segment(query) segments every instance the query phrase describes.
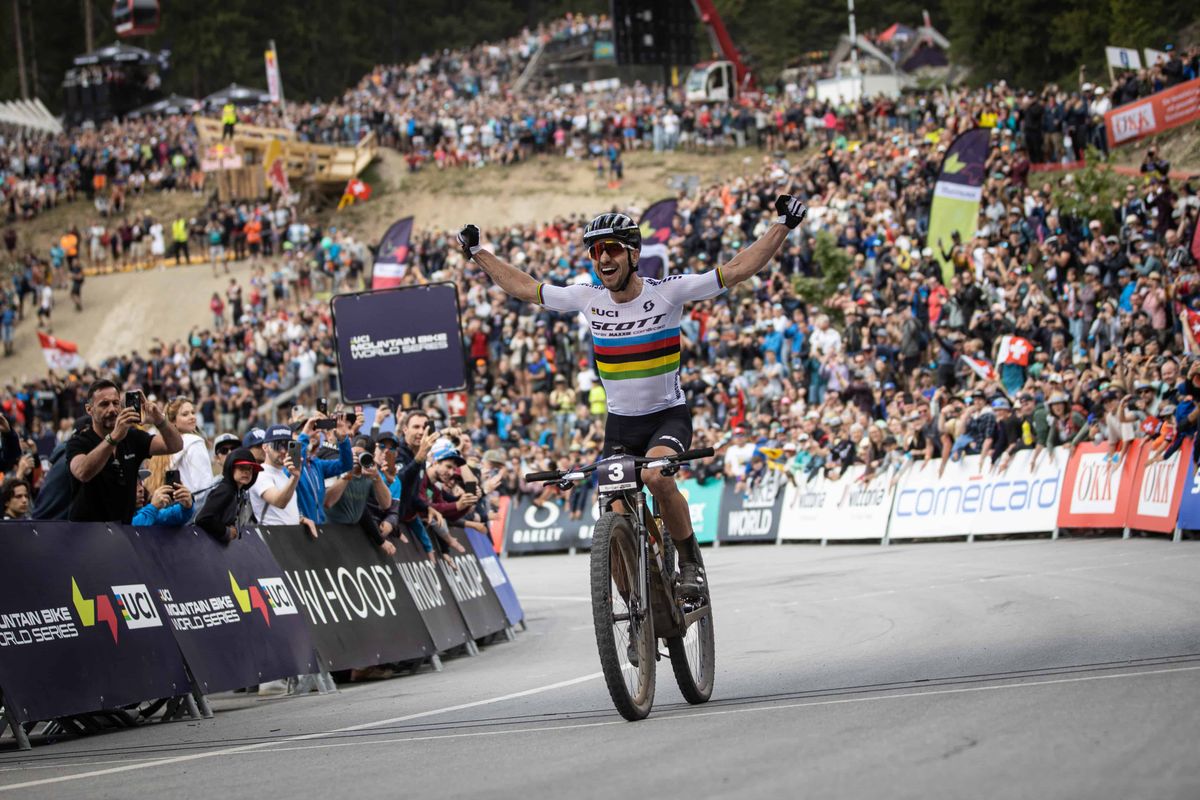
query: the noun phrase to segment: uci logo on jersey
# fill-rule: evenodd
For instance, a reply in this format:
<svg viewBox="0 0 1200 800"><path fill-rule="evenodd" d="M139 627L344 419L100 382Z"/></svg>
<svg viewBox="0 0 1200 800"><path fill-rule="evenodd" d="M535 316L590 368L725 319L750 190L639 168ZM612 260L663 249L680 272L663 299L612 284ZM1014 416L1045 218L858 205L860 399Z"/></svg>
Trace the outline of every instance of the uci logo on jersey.
<svg viewBox="0 0 1200 800"><path fill-rule="evenodd" d="M610 317L615 318L618 316L618 312L614 309L602 309L593 307L591 310L593 314L603 317Z"/></svg>

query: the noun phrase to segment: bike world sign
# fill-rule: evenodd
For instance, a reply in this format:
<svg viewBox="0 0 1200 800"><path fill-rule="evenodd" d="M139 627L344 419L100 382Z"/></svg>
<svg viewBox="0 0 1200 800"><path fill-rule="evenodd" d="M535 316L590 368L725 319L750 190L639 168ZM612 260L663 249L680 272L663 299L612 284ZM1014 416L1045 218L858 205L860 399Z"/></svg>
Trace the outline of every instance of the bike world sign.
<svg viewBox="0 0 1200 800"><path fill-rule="evenodd" d="M317 670L318 665L311 635L300 615L294 596L285 583L282 571L259 536L248 528L240 538L229 544L219 543L197 527L178 529L129 529L129 537L150 578L148 582L163 611L163 619L173 633L198 683L204 692L222 691Z"/></svg>
<svg viewBox="0 0 1200 800"><path fill-rule="evenodd" d="M348 402L369 402L383 398L397 398L401 395L456 391L465 387L465 370L457 292L453 283L441 283L338 295L331 302L343 394Z"/></svg>
<svg viewBox="0 0 1200 800"><path fill-rule="evenodd" d="M297 526L261 528L262 537L282 569L282 579L263 595L268 600L281 591L295 603L299 620L309 623L317 649L327 669L347 669L425 657L435 652L411 593L405 589L405 577L369 540L358 525L323 525L320 536L315 540Z"/></svg>
<svg viewBox="0 0 1200 800"><path fill-rule="evenodd" d="M727 481L721 503L721 516L723 524L718 531L718 542L774 542L777 538L787 476L782 470L768 469L761 477L746 486Z"/></svg>
<svg viewBox="0 0 1200 800"><path fill-rule="evenodd" d="M802 474L795 485L790 484L785 488L779 535L782 540L827 540L882 539L886 534L893 496L893 473L880 474L865 482L866 467L861 466L850 467L838 480L829 480L820 472L807 482Z"/></svg>
<svg viewBox="0 0 1200 800"><path fill-rule="evenodd" d="M890 538L901 539L945 536L1048 532L1054 529L1064 485L1064 473L1067 463L1065 448L1057 448L1053 456L1044 452L1034 465L1031 451L1019 451L1005 470L994 469L990 463L981 463L980 456L966 456L947 465L940 475L941 459L911 463L900 473L887 534Z"/></svg>
<svg viewBox="0 0 1200 800"><path fill-rule="evenodd" d="M594 501L588 505L580 519L571 519L569 508L554 502L547 502L537 507L526 496L514 507L509 510L505 543L505 552L512 554L565 551L571 549L590 549L593 531L599 517L599 505Z"/></svg>
<svg viewBox="0 0 1200 800"><path fill-rule="evenodd" d="M153 592L153 584L119 526L38 521L34 523L4 522L5 556L0 562L0 685L4 690L6 707L20 721L40 720L133 704L146 699L175 696L189 690L190 685L180 651Z"/></svg>

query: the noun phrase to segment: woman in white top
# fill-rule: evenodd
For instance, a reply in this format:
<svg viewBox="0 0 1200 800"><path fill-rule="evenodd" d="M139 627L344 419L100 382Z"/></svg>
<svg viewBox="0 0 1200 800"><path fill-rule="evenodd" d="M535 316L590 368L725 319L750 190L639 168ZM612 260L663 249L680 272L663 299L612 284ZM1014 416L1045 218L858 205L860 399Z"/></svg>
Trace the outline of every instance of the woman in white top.
<svg viewBox="0 0 1200 800"><path fill-rule="evenodd" d="M177 398L167 405L166 416L183 437L183 449L170 457L170 468L179 470L182 483L193 494L207 488L215 482L210 454L207 441L199 432L196 410L193 401L187 398Z"/></svg>

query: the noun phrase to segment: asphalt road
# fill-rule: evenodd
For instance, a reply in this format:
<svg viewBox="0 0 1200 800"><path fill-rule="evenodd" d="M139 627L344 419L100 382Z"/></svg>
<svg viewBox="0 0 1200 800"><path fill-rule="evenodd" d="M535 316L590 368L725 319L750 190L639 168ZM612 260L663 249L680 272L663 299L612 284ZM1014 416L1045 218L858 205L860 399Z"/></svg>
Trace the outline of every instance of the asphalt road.
<svg viewBox="0 0 1200 800"><path fill-rule="evenodd" d="M1200 543L1151 540L1078 539L881 546L726 546L708 555L718 645L714 700L697 708L682 703L666 662L661 663L655 711L644 723L626 723L613 712L598 670L586 590L587 556L526 557L505 562L528 614L528 631L477 656L447 660L445 670L347 688L335 695L270 700L223 695L214 720L172 723L0 753L0 797L88 798L281 797L624 797L1151 798L1200 798Z"/></svg>

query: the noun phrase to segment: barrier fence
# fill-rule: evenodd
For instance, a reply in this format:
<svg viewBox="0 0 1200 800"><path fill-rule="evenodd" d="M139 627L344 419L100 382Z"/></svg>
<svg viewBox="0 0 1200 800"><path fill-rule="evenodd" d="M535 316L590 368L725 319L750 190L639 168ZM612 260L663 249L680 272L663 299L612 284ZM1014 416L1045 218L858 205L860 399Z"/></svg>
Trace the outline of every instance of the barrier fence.
<svg viewBox="0 0 1200 800"><path fill-rule="evenodd" d="M897 471L868 476L865 466L852 466L834 481L823 476L789 478L782 470L771 470L749 489L732 481L680 481L680 489L689 502L693 526L700 543L864 540L881 541L1044 533L1056 536L1061 529L1108 529L1175 534L1200 528L1200 486L1192 462L1190 440L1168 459L1151 462L1152 452L1140 441L1132 443L1115 462L1108 457L1107 445L1081 444L1071 453L1063 446L1034 458L1034 450L1018 451L1004 470L974 454L944 465L941 459L910 462ZM507 555L587 549L599 510L593 501L581 520L571 520L567 510L552 502L536 506L526 496L503 507L501 523Z"/></svg>
<svg viewBox="0 0 1200 800"><path fill-rule="evenodd" d="M454 566L433 562L413 543L398 543L394 559L381 553L358 526L325 525L315 540L301 527L247 528L235 543L220 544L199 528L141 528L93 523L0 522L6 557L0 560L0 688L7 722L24 747L27 723L131 707L164 698L186 698L191 709L205 694L324 671L428 659L440 670L439 653L461 645L474 654L477 640L510 630L524 619L518 598L487 537L460 530L450 531L466 552L453 555Z"/></svg>

